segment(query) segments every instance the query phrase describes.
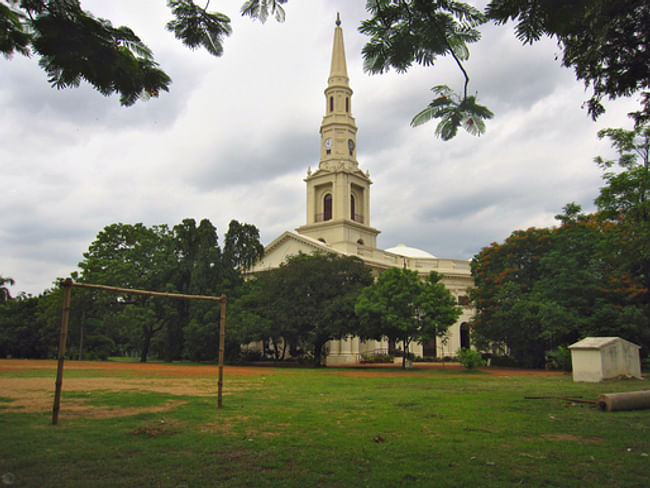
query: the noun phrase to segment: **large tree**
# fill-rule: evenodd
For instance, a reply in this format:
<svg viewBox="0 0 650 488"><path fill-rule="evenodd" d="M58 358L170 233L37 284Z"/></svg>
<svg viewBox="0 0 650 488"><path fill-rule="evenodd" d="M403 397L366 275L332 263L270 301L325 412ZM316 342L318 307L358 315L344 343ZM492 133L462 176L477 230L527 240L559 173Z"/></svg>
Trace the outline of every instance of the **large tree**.
<svg viewBox="0 0 650 488"><path fill-rule="evenodd" d="M171 229L164 225L147 227L142 224L112 224L101 231L89 248L80 264L82 281L130 288L187 294L218 295L230 293L241 282L233 278L239 271L232 269L233 259L226 260L219 246L216 229L206 218L197 225L194 219L186 219ZM94 314L100 314L103 320L118 324L127 324L126 339L140 351L141 361L146 361L152 347L160 357L168 360L179 359L184 356L196 359L214 359L209 355L215 352L214 331L218 329L219 315L212 304L128 294L118 295L96 294L94 302ZM226 236L234 255L245 256L250 264L260 255L261 244L256 240L257 228L233 221ZM138 342L133 344L132 330L140 330ZM185 340L185 330L190 332L189 342Z"/></svg>
<svg viewBox="0 0 650 488"><path fill-rule="evenodd" d="M379 276L375 283L363 290L358 299L355 310L360 319L361 326L359 330L361 337L379 340L385 337L396 343L401 343L404 352L402 366L405 367L409 345L413 342L423 343L434 338L443 336L449 327L454 324L462 312L455 299L441 281L443 276L433 271L424 279L420 279L416 271L406 269L390 268Z"/></svg>
<svg viewBox="0 0 650 488"><path fill-rule="evenodd" d="M372 282L371 272L359 258L332 254L316 254L311 255L299 254L291 257L278 268L256 275L254 283L249 285L248 291L237 304L237 322L232 326L245 328L248 335L240 337L244 341L264 339L266 333L277 344L284 343L307 352L312 356L315 365L320 366L325 352L324 347L328 341L356 334L358 322L353 308L360 290Z"/></svg>

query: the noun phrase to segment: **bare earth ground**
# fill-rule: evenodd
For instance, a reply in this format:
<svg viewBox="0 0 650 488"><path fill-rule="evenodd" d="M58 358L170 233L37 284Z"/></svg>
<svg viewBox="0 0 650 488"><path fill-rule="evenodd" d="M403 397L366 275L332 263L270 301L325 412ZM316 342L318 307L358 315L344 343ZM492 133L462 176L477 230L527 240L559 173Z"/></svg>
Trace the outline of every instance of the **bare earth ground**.
<svg viewBox="0 0 650 488"><path fill-rule="evenodd" d="M85 392L91 395L93 391L147 391L181 395L215 397L216 402L218 367L213 365L183 365L148 363L66 361L64 368L63 386L64 396L61 407L61 416L66 417L80 416L97 418L126 416L147 412L164 412L182 404L183 400L171 400L163 405L147 408L102 407L90 405L85 398L65 398L65 392ZM0 411L46 412L52 409L57 362L52 360L0 360ZM246 388L251 388L251 377L259 377L290 373L292 369L261 367L243 367L225 366L224 371L224 395ZM400 365L380 364L341 369L331 368L336 374L364 377L385 377L407 375L411 372L401 370ZM556 375L564 373L535 370L526 370L485 368L480 371L489 376ZM455 363L415 363L414 368L420 370L434 370L461 371L464 367ZM85 371L98 375L90 377L77 377L76 371ZM240 377L247 377L246 386L241 382ZM20 376L6 376L1 373L14 373Z"/></svg>

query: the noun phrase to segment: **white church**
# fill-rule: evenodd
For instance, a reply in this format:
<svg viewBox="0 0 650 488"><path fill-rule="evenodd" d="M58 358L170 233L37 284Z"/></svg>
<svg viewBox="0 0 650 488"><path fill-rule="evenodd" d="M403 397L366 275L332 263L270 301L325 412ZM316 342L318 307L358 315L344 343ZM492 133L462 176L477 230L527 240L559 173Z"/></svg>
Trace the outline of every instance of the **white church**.
<svg viewBox="0 0 650 488"><path fill-rule="evenodd" d="M306 178L306 224L293 231L286 231L266 246L264 256L249 272L253 274L278 267L290 256L300 253L309 254L316 252L332 253L360 257L376 276L393 266L417 271L424 278L431 270L443 274L443 283L462 305L463 313L444 338L425 344L412 344L410 352L417 356L439 357L454 356L460 347L469 347L469 332L467 323L474 313L467 301L468 289L473 286L469 261L438 258L425 251L401 244L386 250L377 249L376 240L380 231L371 225L370 212L370 187L372 183L368 171L362 171L356 158L357 150L356 138L357 128L351 109L352 91L349 85L342 29L337 18L334 37L330 73L326 90L325 114L321 124L320 160L317 171L308 170ZM364 354L386 353L390 347L387 341L360 341L358 337L351 337L344 340L330 341L327 345L326 365L358 363Z"/></svg>

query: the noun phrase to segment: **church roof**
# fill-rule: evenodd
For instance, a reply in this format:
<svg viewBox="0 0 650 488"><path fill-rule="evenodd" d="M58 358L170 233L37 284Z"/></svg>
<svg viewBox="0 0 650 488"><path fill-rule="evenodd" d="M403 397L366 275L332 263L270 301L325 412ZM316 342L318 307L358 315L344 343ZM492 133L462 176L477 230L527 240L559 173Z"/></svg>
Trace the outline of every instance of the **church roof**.
<svg viewBox="0 0 650 488"><path fill-rule="evenodd" d="M403 244L398 244L397 246L387 249L384 251L410 258L431 259L436 259L436 257L428 252L420 249L407 246Z"/></svg>

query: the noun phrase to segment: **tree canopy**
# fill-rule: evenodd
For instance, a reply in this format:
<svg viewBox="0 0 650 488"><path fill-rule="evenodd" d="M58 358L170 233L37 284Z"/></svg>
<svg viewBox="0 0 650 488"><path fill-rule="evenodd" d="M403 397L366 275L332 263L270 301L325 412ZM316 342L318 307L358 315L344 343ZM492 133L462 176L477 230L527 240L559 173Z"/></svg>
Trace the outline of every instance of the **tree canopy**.
<svg viewBox="0 0 650 488"><path fill-rule="evenodd" d="M403 354L403 368L412 341L420 343L444 335L449 327L454 324L462 312L455 299L441 281L442 275L432 271L424 280L420 279L416 271L406 269L390 268L381 274L373 284L362 291L355 306L355 313L359 316L360 322L359 335L364 339L372 338L378 340L384 337L395 343L401 343Z"/></svg>
<svg viewBox="0 0 650 488"><path fill-rule="evenodd" d="M271 339L270 347L274 348L276 358L281 359L289 347L293 356L304 354L310 355L316 365L321 365L325 351L324 346L328 341L356 334L358 323L354 310L356 299L362 288L373 282L369 268L358 258L338 255L317 253L312 255L299 254L288 258L280 267L259 274L246 285L246 292L234 304L233 327L239 329L240 341L246 342Z"/></svg>
<svg viewBox="0 0 650 488"><path fill-rule="evenodd" d="M142 224L112 224L102 230L83 257L79 279L84 282L173 293L211 295L229 294L242 284L241 272L261 256L263 249L257 238L258 232L254 226L232 221L225 237L226 247L231 255L246 256L244 260L227 259L218 242L217 230L206 218L197 225L194 219L185 219L171 229L164 225L146 226ZM168 360L186 358L197 360L215 359L217 352L216 334L218 330L219 312L212 304L182 300L164 300L147 296L115 295L85 292L76 294L81 298L87 295L87 317L117 327L112 339L124 348L122 352L137 351L145 362L152 348L159 357Z"/></svg>

